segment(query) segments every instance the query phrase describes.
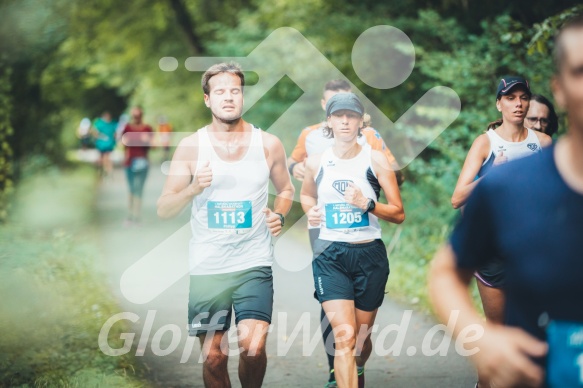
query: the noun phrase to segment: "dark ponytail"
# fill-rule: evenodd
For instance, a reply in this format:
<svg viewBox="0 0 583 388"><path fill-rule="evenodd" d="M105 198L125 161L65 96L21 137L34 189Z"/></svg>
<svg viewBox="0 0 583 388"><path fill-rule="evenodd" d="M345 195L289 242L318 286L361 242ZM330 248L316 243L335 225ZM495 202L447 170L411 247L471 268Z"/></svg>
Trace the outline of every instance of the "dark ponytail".
<svg viewBox="0 0 583 388"><path fill-rule="evenodd" d="M501 118L497 120L489 123L487 129L488 130L493 129L493 130L502 125L503 121L503 119Z"/></svg>

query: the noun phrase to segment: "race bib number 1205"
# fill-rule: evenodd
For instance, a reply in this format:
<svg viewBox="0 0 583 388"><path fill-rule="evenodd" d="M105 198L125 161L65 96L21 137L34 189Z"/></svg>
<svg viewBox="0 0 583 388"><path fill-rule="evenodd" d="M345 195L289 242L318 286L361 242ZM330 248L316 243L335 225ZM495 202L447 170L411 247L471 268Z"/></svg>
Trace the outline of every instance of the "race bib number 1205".
<svg viewBox="0 0 583 388"><path fill-rule="evenodd" d="M346 229L359 228L369 226L369 221L368 212L363 212L363 210L347 203L329 203L325 205L326 221L326 227L330 229Z"/></svg>

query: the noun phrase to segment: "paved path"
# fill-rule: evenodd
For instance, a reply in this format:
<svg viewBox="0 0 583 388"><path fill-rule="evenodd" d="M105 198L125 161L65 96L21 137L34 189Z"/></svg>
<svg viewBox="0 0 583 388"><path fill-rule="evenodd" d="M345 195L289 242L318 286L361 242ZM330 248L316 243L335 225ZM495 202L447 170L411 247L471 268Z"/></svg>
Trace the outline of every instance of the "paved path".
<svg viewBox="0 0 583 388"><path fill-rule="evenodd" d="M152 380L161 387L202 387L202 368L198 363L200 345L186 335L186 313L188 286L187 265L188 211L170 221L159 220L155 213L155 203L165 180L159 165L153 165L145 189L143 224L139 227L124 228L123 221L126 215L127 191L123 170L117 169L113 176L102 182L97 206L99 227L104 256L103 268L119 301L120 311L135 313L141 318L134 325L135 335L132 352L143 353L143 361L150 371ZM322 387L327 379L327 365L319 329L319 305L312 297L313 288L311 274L309 245L299 223L276 242L277 262L274 267L275 298L273 323L268 339L268 368L264 383L264 387ZM456 354L453 340L445 355L425 356L421 350L424 338L436 324L430 317L406 309L387 298L379 311L376 322L378 326L372 337L375 348L366 368L367 387L472 387L475 382L475 375L467 359ZM234 387L240 386L237 376L237 355L229 360L230 375ZM143 303L149 294L156 294L173 275L178 280L148 303ZM436 348L445 337L439 332L426 345ZM126 270L144 257L143 265L124 275ZM401 348L399 355L389 351ZM402 328L397 336L397 324ZM236 344L232 343L229 348L236 349ZM166 348L168 355L161 355Z"/></svg>

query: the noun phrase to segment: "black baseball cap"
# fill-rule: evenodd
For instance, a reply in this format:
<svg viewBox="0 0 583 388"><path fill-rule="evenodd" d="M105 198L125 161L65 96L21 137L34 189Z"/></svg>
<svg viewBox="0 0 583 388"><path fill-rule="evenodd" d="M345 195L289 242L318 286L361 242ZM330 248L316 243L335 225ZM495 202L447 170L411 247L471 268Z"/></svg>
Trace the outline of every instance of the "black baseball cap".
<svg viewBox="0 0 583 388"><path fill-rule="evenodd" d="M498 85L496 99L499 99L501 96L509 94L511 90L515 87L520 85L525 88L529 95L532 94L528 82L525 78L518 76L506 76L501 79Z"/></svg>
<svg viewBox="0 0 583 388"><path fill-rule="evenodd" d="M349 110L357 113L362 117L364 113L364 108L358 97L353 93L349 93L338 93L334 95L327 101L326 108L326 115L327 117L337 111L342 110Z"/></svg>

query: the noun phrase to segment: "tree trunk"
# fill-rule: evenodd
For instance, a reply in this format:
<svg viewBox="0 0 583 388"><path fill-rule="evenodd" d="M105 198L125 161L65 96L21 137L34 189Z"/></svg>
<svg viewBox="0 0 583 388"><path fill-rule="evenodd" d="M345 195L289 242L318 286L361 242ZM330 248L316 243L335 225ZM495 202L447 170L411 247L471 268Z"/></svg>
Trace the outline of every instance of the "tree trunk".
<svg viewBox="0 0 583 388"><path fill-rule="evenodd" d="M194 28L194 24L187 9L181 0L170 0L170 3L175 13L177 22L185 36L190 50L193 55L199 55L203 53L204 49L199 37L195 32Z"/></svg>

